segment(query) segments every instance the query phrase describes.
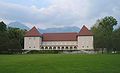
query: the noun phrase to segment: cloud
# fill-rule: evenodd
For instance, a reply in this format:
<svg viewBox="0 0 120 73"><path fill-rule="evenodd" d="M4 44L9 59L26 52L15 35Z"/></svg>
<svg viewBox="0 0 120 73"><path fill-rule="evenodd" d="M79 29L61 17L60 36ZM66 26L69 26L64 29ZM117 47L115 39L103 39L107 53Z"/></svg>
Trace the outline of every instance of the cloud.
<svg viewBox="0 0 120 73"><path fill-rule="evenodd" d="M113 1L115 0L91 0L93 1L87 0L43 0L29 0L29 3L26 1L21 0L23 1L23 3L21 3L17 2L19 3L0 1L0 9L1 9L0 13L0 17L5 20L10 21L18 21L22 22L27 23L31 26L31 25L35 25L41 28L59 27L66 26L76 26L80 27L84 24L85 24L89 27L90 27L94 24L97 19L103 17L107 15L108 16L110 15L116 17L119 21L120 19L120 10L119 5L120 7L120 2L119 0ZM23 5L24 2L25 4L27 5Z"/></svg>

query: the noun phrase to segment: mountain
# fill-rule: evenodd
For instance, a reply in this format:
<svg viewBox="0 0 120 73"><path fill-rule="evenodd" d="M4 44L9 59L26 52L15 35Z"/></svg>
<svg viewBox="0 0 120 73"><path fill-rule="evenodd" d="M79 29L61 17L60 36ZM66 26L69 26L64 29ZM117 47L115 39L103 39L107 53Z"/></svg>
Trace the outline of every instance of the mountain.
<svg viewBox="0 0 120 73"><path fill-rule="evenodd" d="M13 22L9 23L8 27L18 28L23 29L29 30L29 26L28 28L26 25L19 22Z"/></svg>
<svg viewBox="0 0 120 73"><path fill-rule="evenodd" d="M51 28L43 29L39 29L39 32L42 33L55 33L68 32L79 32L80 30L80 28L75 26L71 27L67 27L55 28Z"/></svg>

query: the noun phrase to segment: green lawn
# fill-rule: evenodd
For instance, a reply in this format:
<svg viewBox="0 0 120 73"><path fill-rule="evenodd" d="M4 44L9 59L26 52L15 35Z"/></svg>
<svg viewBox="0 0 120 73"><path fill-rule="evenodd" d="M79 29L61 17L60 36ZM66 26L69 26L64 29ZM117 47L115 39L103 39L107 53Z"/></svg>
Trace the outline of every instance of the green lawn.
<svg viewBox="0 0 120 73"><path fill-rule="evenodd" d="M73 54L32 54L30 55L0 55L0 73L120 73L120 55L89 55Z"/></svg>

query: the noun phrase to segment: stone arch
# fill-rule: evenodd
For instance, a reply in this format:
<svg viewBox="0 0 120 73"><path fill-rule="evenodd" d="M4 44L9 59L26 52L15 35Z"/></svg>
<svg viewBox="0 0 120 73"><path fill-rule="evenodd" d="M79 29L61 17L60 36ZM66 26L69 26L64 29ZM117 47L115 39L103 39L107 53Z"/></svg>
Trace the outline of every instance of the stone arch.
<svg viewBox="0 0 120 73"><path fill-rule="evenodd" d="M43 45L41 48L42 49L44 49Z"/></svg>
<svg viewBox="0 0 120 73"><path fill-rule="evenodd" d="M49 48L50 49L52 49L51 45Z"/></svg>
<svg viewBox="0 0 120 73"><path fill-rule="evenodd" d="M62 46L61 49L64 50L64 46Z"/></svg>
<svg viewBox="0 0 120 73"><path fill-rule="evenodd" d="M45 48L46 49L48 49L47 45Z"/></svg>
<svg viewBox="0 0 120 73"><path fill-rule="evenodd" d="M55 50L56 48L54 45L53 49Z"/></svg>
<svg viewBox="0 0 120 73"><path fill-rule="evenodd" d="M57 48L60 49L59 45Z"/></svg>

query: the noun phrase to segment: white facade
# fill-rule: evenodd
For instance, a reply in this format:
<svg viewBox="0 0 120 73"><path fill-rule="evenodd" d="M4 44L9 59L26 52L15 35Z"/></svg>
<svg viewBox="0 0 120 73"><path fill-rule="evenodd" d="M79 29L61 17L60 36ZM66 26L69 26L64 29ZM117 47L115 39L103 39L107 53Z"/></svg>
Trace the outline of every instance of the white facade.
<svg viewBox="0 0 120 73"><path fill-rule="evenodd" d="M24 37L24 49L27 50L39 50L40 48L41 43L42 41L41 37Z"/></svg>
<svg viewBox="0 0 120 73"><path fill-rule="evenodd" d="M40 37L25 37L24 40L24 50L93 50L93 36L78 36L78 37L77 41L43 41L42 43L42 38Z"/></svg>
<svg viewBox="0 0 120 73"><path fill-rule="evenodd" d="M81 49L85 50L84 49L86 50L93 49L93 36L78 36L78 47L79 51Z"/></svg>

